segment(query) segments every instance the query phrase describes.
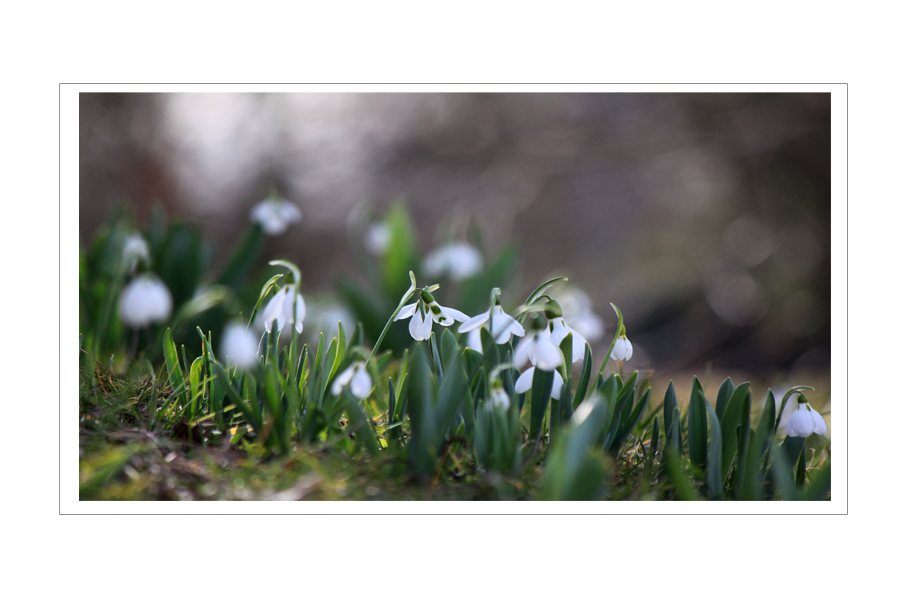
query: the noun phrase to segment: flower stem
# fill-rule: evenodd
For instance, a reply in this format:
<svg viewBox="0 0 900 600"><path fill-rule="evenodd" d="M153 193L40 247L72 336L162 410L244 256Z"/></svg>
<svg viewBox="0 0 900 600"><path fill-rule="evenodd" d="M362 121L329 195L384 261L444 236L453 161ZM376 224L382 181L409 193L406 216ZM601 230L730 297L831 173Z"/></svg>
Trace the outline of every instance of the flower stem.
<svg viewBox="0 0 900 600"><path fill-rule="evenodd" d="M409 272L411 284L409 288L404 294L393 313L388 320L368 357L365 364L367 366L372 357L375 356L388 330L396 317L404 305L405 302L410 298L417 288L416 280L413 271Z"/></svg>

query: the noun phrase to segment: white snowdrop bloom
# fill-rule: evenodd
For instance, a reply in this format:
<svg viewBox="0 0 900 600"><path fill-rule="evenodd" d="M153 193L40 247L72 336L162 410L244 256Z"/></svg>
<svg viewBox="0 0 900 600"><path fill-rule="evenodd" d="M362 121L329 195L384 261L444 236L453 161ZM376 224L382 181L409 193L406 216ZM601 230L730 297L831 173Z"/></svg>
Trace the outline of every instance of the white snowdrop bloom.
<svg viewBox="0 0 900 600"><path fill-rule="evenodd" d="M513 357L513 362L520 370L529 359L535 367L545 371L551 371L563 364L563 356L558 347L552 340L548 329L529 331L517 345Z"/></svg>
<svg viewBox="0 0 900 600"><path fill-rule="evenodd" d="M239 323L231 322L223 329L220 351L228 363L241 369L250 369L258 365L259 357L257 353L259 341L253 332Z"/></svg>
<svg viewBox="0 0 900 600"><path fill-rule="evenodd" d="M371 225L366 231L364 238L364 245L368 252L376 256L382 256L386 251L390 243L391 235L391 230L389 225L384 222L378 222Z"/></svg>
<svg viewBox="0 0 900 600"><path fill-rule="evenodd" d="M303 323L306 313L306 306L302 296L296 292L296 305L294 304L295 296L295 285L291 284L284 287L271 298L264 311L263 316L266 331L271 333L274 321L280 333L286 324L293 323L298 333L303 333Z"/></svg>
<svg viewBox="0 0 900 600"><path fill-rule="evenodd" d="M423 290L418 301L401 308L394 321L410 318L409 331L413 339L420 341L430 338L433 322L443 326L451 326L455 321L464 322L470 318L459 310L441 306L437 303L429 292Z"/></svg>
<svg viewBox="0 0 900 600"><path fill-rule="evenodd" d="M572 335L572 361L576 362L584 358L586 341L585 337L567 325L565 321L561 318L555 318L549 320L550 336L552 341L558 346L570 332Z"/></svg>
<svg viewBox="0 0 900 600"><path fill-rule="evenodd" d="M810 406L805 396L801 395L796 408L789 417L786 412L791 408L790 403L785 407L785 413L782 418L787 420L785 429L788 436L795 437L807 437L813 433L823 435L827 435L827 426L821 415Z"/></svg>
<svg viewBox="0 0 900 600"><path fill-rule="evenodd" d="M494 409L507 410L510 405L510 398L502 385L499 385L494 387L494 388L487 400L487 408Z"/></svg>
<svg viewBox="0 0 900 600"><path fill-rule="evenodd" d="M531 367L522 373L517 380L515 384L515 391L520 394L532 388L534 375L535 371L535 367ZM558 400L560 399L563 384L563 380L559 373L554 370L553 373L554 374L551 392L551 398Z"/></svg>
<svg viewBox="0 0 900 600"><path fill-rule="evenodd" d="M493 317L490 310L473 317L461 325L459 329L459 333L473 332L478 338L479 349L480 347L480 334L479 329L487 327L497 343L500 344L508 343L513 335L521 337L525 335L525 331L523 327L516 319L504 312L500 305L496 304L493 308Z"/></svg>
<svg viewBox="0 0 900 600"><path fill-rule="evenodd" d="M273 236L282 234L287 230L289 225L302 219L302 213L296 205L280 197L271 196L254 206L251 212L251 220L259 223L266 234Z"/></svg>
<svg viewBox="0 0 900 600"><path fill-rule="evenodd" d="M355 361L351 366L346 369L334 379L331 391L334 396L339 396L348 385L350 392L355 398L363 399L369 395L373 388L373 383L371 377L366 369L364 361Z"/></svg>
<svg viewBox="0 0 900 600"><path fill-rule="evenodd" d="M483 259L478 250L469 244L458 242L441 247L435 250L426 257L423 264L423 269L427 276L436 277L446 274L452 281L460 281L468 278L480 272L483 268Z"/></svg>
<svg viewBox="0 0 900 600"><path fill-rule="evenodd" d="M126 326L136 329L145 327L152 323L165 321L170 315L172 308L172 299L169 289L155 274L145 273L137 276L126 285L121 294L119 305L119 315L121 320Z"/></svg>
<svg viewBox="0 0 900 600"><path fill-rule="evenodd" d="M629 361L633 354L633 347L631 343L624 334L617 339L610 355L614 360L621 361Z"/></svg>
<svg viewBox="0 0 900 600"><path fill-rule="evenodd" d="M569 325L583 335L586 340L593 341L599 340L603 336L605 329L603 322L598 315L592 311L592 302L585 292L575 286L569 286L556 296Z"/></svg>
<svg viewBox="0 0 900 600"><path fill-rule="evenodd" d="M128 266L129 270L133 270L139 262L143 262L145 265L149 263L150 256L148 244L141 234L132 234L127 237L123 245L123 259Z"/></svg>

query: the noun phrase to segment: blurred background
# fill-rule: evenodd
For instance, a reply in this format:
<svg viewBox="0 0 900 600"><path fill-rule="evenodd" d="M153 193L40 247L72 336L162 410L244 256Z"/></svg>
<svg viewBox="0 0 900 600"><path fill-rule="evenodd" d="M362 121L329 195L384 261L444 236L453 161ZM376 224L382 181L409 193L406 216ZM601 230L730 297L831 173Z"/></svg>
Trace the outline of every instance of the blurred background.
<svg viewBox="0 0 900 600"><path fill-rule="evenodd" d="M514 276L503 288L507 308L549 277L564 274L583 291L607 327L594 353L604 351L616 322L609 301L624 311L629 338L635 346L634 367L654 369L657 374L736 372L787 384L803 372L830 382L830 97L822 94L141 94L82 94L80 98L80 240L85 247L119 204L128 205L141 225L149 219L152 205L162 205L168 214L197 224L214 245L213 264L224 259L246 228L251 209L273 189L302 209L303 219L281 236L268 238L260 265L273 258L293 259L303 270L303 293L330 295L338 281L359 272L360 219L378 220L394 200L402 197L416 227L418 250L424 254L480 223L488 261L510 242L517 247Z"/></svg>

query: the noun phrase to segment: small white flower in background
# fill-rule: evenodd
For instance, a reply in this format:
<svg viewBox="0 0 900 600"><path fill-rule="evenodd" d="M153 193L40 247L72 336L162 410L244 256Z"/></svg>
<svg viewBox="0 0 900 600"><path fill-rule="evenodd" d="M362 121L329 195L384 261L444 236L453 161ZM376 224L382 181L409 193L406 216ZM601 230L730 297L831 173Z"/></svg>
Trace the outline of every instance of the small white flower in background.
<svg viewBox="0 0 900 600"><path fill-rule="evenodd" d="M291 223L299 222L302 218L302 213L296 205L280 197L271 196L254 206L251 212L251 219L259 224L267 235L275 236L283 234Z"/></svg>
<svg viewBox="0 0 900 600"><path fill-rule="evenodd" d="M335 396L339 396L348 385L351 394L358 399L363 399L369 395L373 388L373 383L370 375L366 370L365 365L363 361L356 361L335 378L330 392Z"/></svg>
<svg viewBox="0 0 900 600"><path fill-rule="evenodd" d="M482 271L483 267L483 259L478 250L469 244L460 242L443 246L435 250L426 257L423 264L423 269L426 275L436 277L446 274L452 281L460 281L468 278Z"/></svg>
<svg viewBox="0 0 900 600"><path fill-rule="evenodd" d="M132 234L127 237L123 245L123 258L129 270L134 270L140 261L144 264L149 264L150 255L149 252L149 247L145 239L139 234Z"/></svg>
<svg viewBox="0 0 900 600"><path fill-rule="evenodd" d="M384 222L378 222L373 224L367 229L364 239L364 245L368 252L376 256L382 256L386 251L390 243L391 235L391 230L389 225Z"/></svg>
<svg viewBox="0 0 900 600"><path fill-rule="evenodd" d="M259 342L254 333L239 323L231 322L223 330L220 351L228 363L241 369L250 369L258 364L259 358L257 352Z"/></svg>
<svg viewBox="0 0 900 600"><path fill-rule="evenodd" d="M558 346L570 332L572 336L572 361L575 362L584 359L586 339L579 333L567 325L565 321L561 318L555 318L549 320L550 336L552 341Z"/></svg>
<svg viewBox="0 0 900 600"><path fill-rule="evenodd" d="M298 333L303 333L303 323L306 313L306 306L302 296L296 292L296 306L295 302L295 285L291 284L284 287L271 298L264 311L263 316L266 331L270 333L275 322L280 333L287 324L293 323Z"/></svg>
<svg viewBox="0 0 900 600"><path fill-rule="evenodd" d="M510 405L510 398L502 385L495 385L487 401L487 408L492 409L507 410Z"/></svg>
<svg viewBox="0 0 900 600"><path fill-rule="evenodd" d="M545 371L553 371L563 363L563 356L557 345L551 339L549 330L545 329L529 331L517 345L513 357L513 362L520 370L529 359L535 367Z"/></svg>
<svg viewBox="0 0 900 600"><path fill-rule="evenodd" d="M413 339L420 341L430 338L433 322L443 326L451 326L455 321L464 322L470 318L459 310L441 306L437 303L429 292L423 290L418 301L401 308L394 321L410 318L409 331Z"/></svg>
<svg viewBox="0 0 900 600"><path fill-rule="evenodd" d="M523 327L516 319L504 312L500 305L496 304L493 308L493 317L490 310L475 316L463 323L459 329L460 333L472 332L478 339L478 350L481 351L480 334L479 329L486 327L490 318L489 332L494 336L494 340L499 344L508 343L513 335L520 337L526 335ZM472 341L472 334L468 339Z"/></svg>
<svg viewBox="0 0 900 600"><path fill-rule="evenodd" d="M569 325L583 335L588 341L597 341L603 336L605 329L603 322L598 315L592 311L592 302L585 292L575 286L568 286L559 293L556 298L560 305Z"/></svg>
<svg viewBox="0 0 900 600"><path fill-rule="evenodd" d="M119 315L121 320L125 325L134 329L143 328L154 322L162 322L169 318L172 308L172 299L169 289L155 274L145 273L137 276L128 283L122 291L119 304Z"/></svg>
<svg viewBox="0 0 900 600"><path fill-rule="evenodd" d="M534 375L535 371L535 367L531 367L522 373L517 380L515 384L515 391L520 394L532 388ZM558 372L553 370L553 382L551 390L551 398L560 400L563 382L562 378Z"/></svg>
<svg viewBox="0 0 900 600"><path fill-rule="evenodd" d="M813 433L823 435L827 435L827 426L821 415L810 406L807 397L801 394L798 400L789 400L785 408L785 412L781 418L787 420L785 428L787 435L793 437L807 437ZM796 409L791 405L796 403ZM790 415L787 414L790 409L792 411Z"/></svg>
<svg viewBox="0 0 900 600"><path fill-rule="evenodd" d="M623 333L616 341L610 355L614 360L621 361L629 361L633 354L633 347L631 343Z"/></svg>
<svg viewBox="0 0 900 600"><path fill-rule="evenodd" d="M306 298L307 313L304 320L305 324L304 328L308 331L315 332L323 332L326 340L338 336L338 323L342 322L346 334L351 335L356 323L352 314L341 302L323 296Z"/></svg>

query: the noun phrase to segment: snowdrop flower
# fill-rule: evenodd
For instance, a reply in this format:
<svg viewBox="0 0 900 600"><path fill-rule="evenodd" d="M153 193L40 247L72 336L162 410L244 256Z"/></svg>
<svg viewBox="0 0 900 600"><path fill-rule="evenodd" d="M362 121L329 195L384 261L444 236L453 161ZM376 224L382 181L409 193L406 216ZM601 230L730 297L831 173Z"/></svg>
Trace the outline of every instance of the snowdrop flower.
<svg viewBox="0 0 900 600"><path fill-rule="evenodd" d="M584 359L586 339L576 331L567 325L561 317L555 318L549 320L550 336L552 341L559 346L566 336L571 333L572 337L572 361L575 362Z"/></svg>
<svg viewBox="0 0 900 600"><path fill-rule="evenodd" d="M793 404L797 404L795 409L792 405L792 400L788 400L783 418L787 418L785 430L788 436L797 437L807 437L813 433L823 435L827 435L827 426L824 420L818 412L811 408L805 395L800 394L798 401L794 399ZM789 410L793 410L790 415L786 414Z"/></svg>
<svg viewBox="0 0 900 600"><path fill-rule="evenodd" d="M436 302L430 292L423 290L418 301L401 308L394 321L410 318L409 331L413 339L420 341L428 339L431 334L433 322L443 326L451 326L455 321L464 322L470 318L461 311L447 307L443 307Z"/></svg>
<svg viewBox="0 0 900 600"><path fill-rule="evenodd" d="M563 363L563 356L557 345L551 340L549 329L540 325L535 329L530 330L517 345L513 357L513 362L520 370L529 359L535 367L545 371L553 371ZM536 324L543 319L535 319Z"/></svg>
<svg viewBox="0 0 900 600"><path fill-rule="evenodd" d="M295 285L291 284L284 287L271 298L264 311L263 316L265 327L268 333L272 332L273 321L276 323L278 331L281 332L286 324L293 323L298 333L303 333L303 320L306 314L306 306L302 296L298 291L295 295ZM296 296L296 306L294 301Z"/></svg>
<svg viewBox="0 0 900 600"><path fill-rule="evenodd" d="M633 356L633 347L631 342L627 338L623 332L616 341L610 355L614 360L621 361L627 361Z"/></svg>
<svg viewBox="0 0 900 600"><path fill-rule="evenodd" d="M259 359L257 352L258 341L254 333L239 323L234 322L227 324L223 331L220 351L224 356L228 363L242 369L250 369L258 365Z"/></svg>
<svg viewBox="0 0 900 600"><path fill-rule="evenodd" d="M487 400L487 404L486 405L488 409L492 409L507 410L510 405L510 399L507 393L498 380L494 385L491 393Z"/></svg>
<svg viewBox="0 0 900 600"><path fill-rule="evenodd" d="M259 223L266 234L272 236L283 234L291 223L298 222L302 219L302 213L296 205L282 198L275 196L271 196L254 206L251 212L251 220Z"/></svg>
<svg viewBox="0 0 900 600"><path fill-rule="evenodd" d="M373 388L373 383L371 378L365 367L365 362L357 360L348 368L335 378L331 389L331 393L338 397L349 384L350 393L358 399L363 399L369 395Z"/></svg>
<svg viewBox="0 0 900 600"><path fill-rule="evenodd" d="M133 271L139 262L143 262L145 264L149 264L149 247L145 239L139 234L132 234L127 237L123 245L123 258L129 269Z"/></svg>
<svg viewBox="0 0 900 600"><path fill-rule="evenodd" d="M137 276L128 283L123 290L119 304L119 315L122 322L129 327L136 329L145 327L152 323L165 321L170 315L172 308L172 299L169 289L155 274L145 273Z"/></svg>
<svg viewBox="0 0 900 600"><path fill-rule="evenodd" d="M436 277L446 273L452 281L461 281L481 272L483 265L482 257L478 250L469 244L458 242L441 247L429 254L424 260L423 267L426 274L432 277Z"/></svg>
<svg viewBox="0 0 900 600"><path fill-rule="evenodd" d="M490 310L473 317L461 325L459 329L460 333L472 332L478 339L479 350L481 346L479 329L488 326L489 330L498 344L508 343L513 335L520 337L526 335L523 327L516 319L504 312L498 300L493 308L493 317ZM468 340L472 340L471 334Z"/></svg>
<svg viewBox="0 0 900 600"><path fill-rule="evenodd" d="M368 252L376 256L382 256L386 251L390 243L391 235L391 230L389 225L384 222L378 222L373 224L367 229L364 239L364 245Z"/></svg>
<svg viewBox="0 0 900 600"><path fill-rule="evenodd" d="M515 383L515 391L520 394L532 388L535 369L535 367L531 367L522 373ZM553 373L554 377L551 392L551 398L558 400L560 399L563 382L562 378L558 372L554 370Z"/></svg>

